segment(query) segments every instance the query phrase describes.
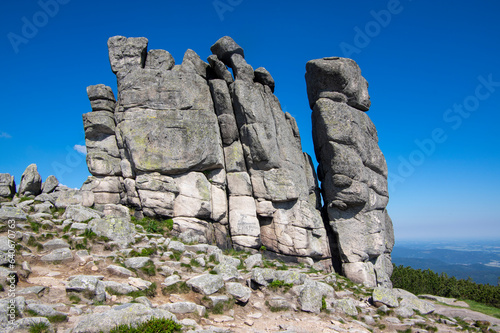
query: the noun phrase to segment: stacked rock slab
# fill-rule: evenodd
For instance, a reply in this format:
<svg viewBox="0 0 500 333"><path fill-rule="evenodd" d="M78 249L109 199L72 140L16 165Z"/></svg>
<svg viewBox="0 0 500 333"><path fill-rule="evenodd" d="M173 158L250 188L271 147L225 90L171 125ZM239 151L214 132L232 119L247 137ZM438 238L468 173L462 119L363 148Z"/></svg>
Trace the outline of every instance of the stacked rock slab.
<svg viewBox="0 0 500 333"><path fill-rule="evenodd" d="M364 111L369 110L370 104L366 81L362 76L358 65L351 59L333 57L309 61L306 66L306 75L307 91L312 110L313 134L316 155L319 163L318 176L321 183L328 220L333 232L332 252L338 255L343 273L351 280L371 286L380 285L391 286L390 277L392 273L391 253L394 242L392 222L386 210L388 198L386 161L379 147L376 128Z"/></svg>
<svg viewBox="0 0 500 333"><path fill-rule="evenodd" d="M193 50L186 51L181 65L176 65L172 56L165 50L147 50L148 39L142 38L128 38L117 36L109 39L108 44L111 67L118 80L118 97L116 101L110 88L103 85L91 86L87 90L93 111L83 115L88 154L87 161L91 176L83 186L86 205L125 204L148 216L156 216L174 219L174 231L223 246L229 246L229 239L235 248L259 248L263 245L270 251L295 257L311 257L331 266L328 239L319 208L318 184L310 158L302 152L298 128L292 116L282 111L278 99L273 95L274 81L267 70L259 67L256 71L245 61L243 49L228 37L223 37L212 46L212 54L205 63Z"/></svg>
<svg viewBox="0 0 500 333"><path fill-rule="evenodd" d="M2 201L5 199L9 199L13 197L15 195L16 191L16 186L15 182L14 177L7 173L0 173L0 201Z"/></svg>

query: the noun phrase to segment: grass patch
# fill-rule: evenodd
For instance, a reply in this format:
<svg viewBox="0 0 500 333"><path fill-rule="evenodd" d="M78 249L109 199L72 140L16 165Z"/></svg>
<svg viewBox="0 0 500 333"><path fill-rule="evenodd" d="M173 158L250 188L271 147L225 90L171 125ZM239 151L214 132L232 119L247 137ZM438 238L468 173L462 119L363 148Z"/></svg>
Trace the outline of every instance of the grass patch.
<svg viewBox="0 0 500 333"><path fill-rule="evenodd" d="M33 325L29 328L29 333L45 333L49 332L49 327L46 323L40 322Z"/></svg>
<svg viewBox="0 0 500 333"><path fill-rule="evenodd" d="M162 294L166 296L166 295L175 294L182 294L189 293L191 290L189 286L187 285L185 281L181 281L166 287L162 287Z"/></svg>
<svg viewBox="0 0 500 333"><path fill-rule="evenodd" d="M283 292L287 292L293 287L293 283L285 283L284 281L280 280L273 280L268 286L268 288L274 291L276 291L280 288Z"/></svg>
<svg viewBox="0 0 500 333"><path fill-rule="evenodd" d="M201 266L200 263L193 258L193 259L190 260L190 265L194 267L199 267Z"/></svg>
<svg viewBox="0 0 500 333"><path fill-rule="evenodd" d="M93 239L97 237L97 234L90 229L85 229L85 230L82 235L84 237L87 239L93 240Z"/></svg>
<svg viewBox="0 0 500 333"><path fill-rule="evenodd" d="M135 327L128 325L121 325L114 328L109 333L163 333L180 332L182 328L182 325L177 323L172 319L160 318L151 318L151 319L138 325L139 326Z"/></svg>
<svg viewBox="0 0 500 333"><path fill-rule="evenodd" d="M32 200L32 198L24 196L25 197L21 197L19 203L20 203L27 201Z"/></svg>
<svg viewBox="0 0 500 333"><path fill-rule="evenodd" d="M170 255L170 259L177 261L179 261L180 260L182 256L182 252L178 251L172 251L172 254Z"/></svg>
<svg viewBox="0 0 500 333"><path fill-rule="evenodd" d="M153 276L156 275L156 268L153 262L150 261L147 263L142 267L140 269L143 273L149 276Z"/></svg>
<svg viewBox="0 0 500 333"><path fill-rule="evenodd" d="M76 304L80 302L81 302L81 298L78 296L74 294L70 294L68 297L70 301L74 304Z"/></svg>
<svg viewBox="0 0 500 333"><path fill-rule="evenodd" d="M464 301L469 305L471 310L483 313L484 314L495 317L500 319L500 308L498 308L479 303L475 301L467 300Z"/></svg>
<svg viewBox="0 0 500 333"><path fill-rule="evenodd" d="M129 255L131 257L148 257L157 253L157 252L156 248L152 247L153 248L144 248L139 252L132 250Z"/></svg>
<svg viewBox="0 0 500 333"><path fill-rule="evenodd" d="M33 221L29 220L30 228L31 226L32 231L37 233L38 232L39 232L41 225L40 223Z"/></svg>
<svg viewBox="0 0 500 333"><path fill-rule="evenodd" d="M67 321L68 317L66 315L62 314L58 314L56 315L47 317L48 320L52 323L59 323Z"/></svg>
<svg viewBox="0 0 500 333"><path fill-rule="evenodd" d="M276 264L273 262L267 260L263 260L263 267L266 268L276 268Z"/></svg>
<svg viewBox="0 0 500 333"><path fill-rule="evenodd" d="M216 258L215 254L211 254L209 257L208 261L211 263L217 264L219 263L216 259Z"/></svg>
<svg viewBox="0 0 500 333"><path fill-rule="evenodd" d="M132 216L131 218L133 222L142 226L146 232L150 233L161 234L163 235L164 233L173 229L173 219L154 219L150 217L144 217L143 219L139 220Z"/></svg>

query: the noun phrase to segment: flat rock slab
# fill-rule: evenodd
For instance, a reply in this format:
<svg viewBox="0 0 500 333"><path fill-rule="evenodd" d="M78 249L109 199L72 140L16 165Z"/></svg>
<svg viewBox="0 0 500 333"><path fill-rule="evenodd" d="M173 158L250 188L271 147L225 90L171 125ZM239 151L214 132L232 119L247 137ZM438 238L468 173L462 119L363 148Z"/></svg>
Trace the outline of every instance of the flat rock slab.
<svg viewBox="0 0 500 333"><path fill-rule="evenodd" d="M72 332L75 333L91 333L108 332L117 326L122 325L138 324L147 321L151 318L163 318L172 319L177 322L176 318L173 314L166 310L160 309L154 309L139 303L135 304L128 303L123 305L115 306L110 310L102 313L86 315L78 322ZM96 323L100 323L97 326Z"/></svg>
<svg viewBox="0 0 500 333"><path fill-rule="evenodd" d="M69 261L73 260L73 255L70 249L68 248L60 248L54 250L48 254L41 257L41 260L45 262L57 262L61 261L61 262L65 261Z"/></svg>
<svg viewBox="0 0 500 333"><path fill-rule="evenodd" d="M151 262L151 259L148 257L133 257L133 258L126 259L124 263L127 268L138 269L139 269L143 267L149 262Z"/></svg>
<svg viewBox="0 0 500 333"><path fill-rule="evenodd" d="M23 220L21 221L26 221L27 217L23 210L19 208L13 207L2 207L4 208L0 208L0 221L5 221L13 219L17 222Z"/></svg>
<svg viewBox="0 0 500 333"><path fill-rule="evenodd" d="M210 295L218 291L224 286L224 282L223 278L219 275L207 274L197 276L187 281L187 285L195 291L206 295Z"/></svg>
<svg viewBox="0 0 500 333"><path fill-rule="evenodd" d="M16 289L16 294L19 295L37 294L37 295L44 291L47 288L44 286L32 286L34 287L29 287L17 290Z"/></svg>

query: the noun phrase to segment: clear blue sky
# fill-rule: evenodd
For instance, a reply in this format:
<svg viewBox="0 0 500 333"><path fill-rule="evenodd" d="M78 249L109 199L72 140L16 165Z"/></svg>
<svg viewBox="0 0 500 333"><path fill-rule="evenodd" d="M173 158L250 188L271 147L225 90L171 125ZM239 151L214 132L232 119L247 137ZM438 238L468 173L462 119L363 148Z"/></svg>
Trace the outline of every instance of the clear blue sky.
<svg viewBox="0 0 500 333"><path fill-rule="evenodd" d="M357 61L370 85L372 104L369 114L379 131L380 145L386 157L391 174L389 211L394 221L397 238L500 238L500 140L499 136L500 112L500 2L492 0L468 1L387 0L327 1L263 1L259 0L181 1L132 1L58 0L59 6L41 6L54 0L31 1L19 0L0 3L0 31L2 115L0 125L0 170L14 175L18 184L26 165L36 162L43 179L54 173L64 185L79 188L89 174L85 162L85 156L75 151L73 146L85 144L81 114L91 111L85 88L89 85L103 83L116 89L116 80L109 67L106 42L110 36L148 37L150 49L167 49L179 64L186 49L192 48L205 60L210 54L210 46L221 36L230 35L244 48L247 60L254 68L265 66L276 79L276 93L284 109L296 117L300 128L304 150L313 155L310 114L304 78L305 65L308 60L328 56L349 56ZM427 143L420 149L415 140Z"/></svg>

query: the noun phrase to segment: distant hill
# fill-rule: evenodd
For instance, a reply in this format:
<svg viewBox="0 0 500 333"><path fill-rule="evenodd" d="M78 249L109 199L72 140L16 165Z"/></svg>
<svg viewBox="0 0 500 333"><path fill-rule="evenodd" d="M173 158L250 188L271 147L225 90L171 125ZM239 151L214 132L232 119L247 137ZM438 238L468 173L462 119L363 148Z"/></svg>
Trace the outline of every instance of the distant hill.
<svg viewBox="0 0 500 333"><path fill-rule="evenodd" d="M440 273L445 273L449 276L453 276L459 279L467 279L469 276L474 282L483 284L498 285L500 274L500 252L496 247L486 246L481 248L476 245L474 247L460 244L461 248L468 249L474 248L474 250L457 250L438 248L432 249L428 243L412 244L411 247L399 246L395 246L392 254L393 264L398 265L409 266L415 269L430 269L435 272ZM445 246L443 245L434 245L437 246ZM449 243L446 247L450 247Z"/></svg>

